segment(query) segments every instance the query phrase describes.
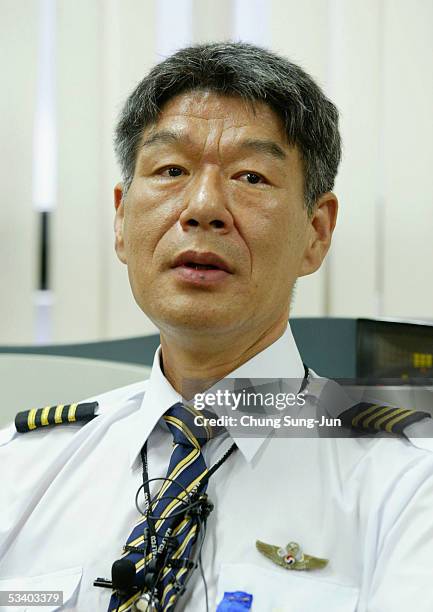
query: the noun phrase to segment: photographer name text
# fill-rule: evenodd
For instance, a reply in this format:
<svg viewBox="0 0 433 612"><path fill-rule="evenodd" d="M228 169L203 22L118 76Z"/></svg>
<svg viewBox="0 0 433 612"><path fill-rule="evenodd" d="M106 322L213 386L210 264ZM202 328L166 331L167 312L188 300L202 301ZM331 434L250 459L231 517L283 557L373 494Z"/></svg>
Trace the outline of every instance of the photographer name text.
<svg viewBox="0 0 433 612"><path fill-rule="evenodd" d="M322 415L321 419L298 417L283 416L259 417L251 415L233 416L224 415L219 417L212 418L201 415L194 416L194 424L201 427L205 426L230 428L237 427L255 428L260 427L271 427L275 429L279 429L283 427L296 428L304 428L311 429L315 427L341 427L342 423L341 419L328 417Z"/></svg>

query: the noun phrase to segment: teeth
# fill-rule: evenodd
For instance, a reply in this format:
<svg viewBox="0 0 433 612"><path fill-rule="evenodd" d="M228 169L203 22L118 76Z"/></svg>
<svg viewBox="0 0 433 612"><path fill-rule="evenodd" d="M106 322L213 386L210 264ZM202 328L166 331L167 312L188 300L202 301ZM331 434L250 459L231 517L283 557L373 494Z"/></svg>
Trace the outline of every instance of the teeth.
<svg viewBox="0 0 433 612"><path fill-rule="evenodd" d="M217 269L216 266L204 264L189 263L188 266L193 268L197 270L202 269Z"/></svg>

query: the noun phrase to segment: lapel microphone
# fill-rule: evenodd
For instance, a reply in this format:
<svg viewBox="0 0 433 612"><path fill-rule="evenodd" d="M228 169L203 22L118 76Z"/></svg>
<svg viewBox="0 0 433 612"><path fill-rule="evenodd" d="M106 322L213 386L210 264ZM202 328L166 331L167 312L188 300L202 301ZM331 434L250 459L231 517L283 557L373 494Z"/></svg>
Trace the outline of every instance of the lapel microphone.
<svg viewBox="0 0 433 612"><path fill-rule="evenodd" d="M124 558L115 561L112 566L111 574L112 578L111 581L99 577L93 582L94 586L109 588L118 591L123 596L129 596L133 593L139 591L138 587L134 585L136 574L136 569L134 563L128 559Z"/></svg>

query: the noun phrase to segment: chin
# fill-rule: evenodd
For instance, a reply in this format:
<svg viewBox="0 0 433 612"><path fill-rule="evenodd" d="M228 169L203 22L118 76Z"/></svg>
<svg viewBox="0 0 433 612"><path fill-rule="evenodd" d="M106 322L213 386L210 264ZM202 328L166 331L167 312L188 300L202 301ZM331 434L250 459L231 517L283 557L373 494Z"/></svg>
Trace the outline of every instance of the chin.
<svg viewBox="0 0 433 612"><path fill-rule="evenodd" d="M145 313L160 330L182 330L187 331L191 334L207 334L211 332L215 334L225 333L231 329L239 325L239 312L236 318L234 313L230 313L227 307L223 308L205 307L197 305L196 307L187 307L179 305L164 303L158 308L147 309L141 308Z"/></svg>

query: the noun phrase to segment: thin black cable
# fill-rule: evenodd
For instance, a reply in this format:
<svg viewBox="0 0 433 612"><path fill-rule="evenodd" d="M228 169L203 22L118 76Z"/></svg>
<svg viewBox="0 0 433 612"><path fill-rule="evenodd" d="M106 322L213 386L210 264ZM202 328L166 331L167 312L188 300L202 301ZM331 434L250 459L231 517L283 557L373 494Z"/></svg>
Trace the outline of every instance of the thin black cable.
<svg viewBox="0 0 433 612"><path fill-rule="evenodd" d="M169 580L171 580L174 586L178 582L175 570L173 566L169 564ZM180 594L181 596L185 590L186 585L190 578L192 574L191 570L189 570L185 578L182 591ZM195 517L195 524L198 529L198 535L200 535L200 521ZM201 504L201 502L194 502L196 503L190 504L189 509L197 505ZM166 567L162 566L158 580L159 580L165 568ZM204 537L203 535L200 545L200 552L204 541ZM189 517L193 524L191 527L194 526L194 517ZM176 593L176 602L178 598L179 598L179 593ZM186 559L187 563L191 559ZM174 535L173 539L177 538ZM172 579L171 574L173 577Z"/></svg>
<svg viewBox="0 0 433 612"><path fill-rule="evenodd" d="M151 501L152 501L149 484L148 464L147 445L147 440L146 440L140 452L142 463L142 474L144 498L147 506L147 515L149 510ZM146 528L149 533L149 537L144 549L143 562L145 563L148 551L150 550L151 555L156 557L157 550L154 549L153 542L157 542L157 536L154 522L145 516L146 527L143 525L143 540L146 533ZM137 494L136 496L136 507L137 505Z"/></svg>
<svg viewBox="0 0 433 612"><path fill-rule="evenodd" d="M205 596L206 606L206 612L209 612L208 593L208 589L204 571L202 560L202 549L206 534L207 529L207 525L206 520L203 525L203 535L198 557L198 563L201 576L203 583Z"/></svg>
<svg viewBox="0 0 433 612"><path fill-rule="evenodd" d="M200 485L207 482L209 479L230 456L232 453L236 451L238 447L234 442L231 446L222 457L222 458L218 461L212 466L211 467L205 475L203 479L200 483Z"/></svg>
<svg viewBox="0 0 433 612"><path fill-rule="evenodd" d="M169 518L174 518L189 511L192 506L190 498L190 494L184 486L175 479L160 477L154 477L154 478L146 480L139 488L136 494L135 501L136 508L142 516L144 516L148 525L152 524L154 527L154 521ZM159 492L153 499L151 497L148 503L148 508L147 512L142 511L138 504L138 496L142 488L147 488L149 491L149 483L158 480L162 480L174 483L186 494L187 500L183 499L177 496L169 496L165 495L158 499ZM164 517L161 515L155 515L150 513L154 504L158 503L163 500L169 500L167 499L176 500L185 506L178 511L171 513L169 517ZM144 553L144 559L146 559L148 550L148 544L146 541L146 549ZM168 542L173 539L173 536L165 536L165 541ZM160 553L161 554L165 552L166 544ZM155 527L154 529L154 534L157 538Z"/></svg>
<svg viewBox="0 0 433 612"><path fill-rule="evenodd" d="M186 493L187 496L190 497L190 494L184 486L176 480L170 478L158 477L153 478L149 479L145 483L141 484L136 494L135 499L135 504L138 511L141 515L146 517L151 516L153 519L152 515L149 515L149 511L142 511L138 504L138 496L142 488L144 488L146 484L150 483L150 482L158 480L167 481L175 484ZM160 501L163 499L166 499L166 495L158 499L159 491L154 498L150 500L149 505L150 509L151 505ZM180 501L183 501L182 498L174 497Z"/></svg>
<svg viewBox="0 0 433 612"><path fill-rule="evenodd" d="M206 580L204 577L204 572L202 566L200 566L201 560L201 553L203 546L205 538L206 532L206 518L202 523L203 527L203 531L200 530L201 525L199 520L196 519L196 524L198 528L198 536L201 536L201 540L198 546L199 553L194 557L199 561L196 563L192 562L194 565L194 570L198 565L201 569L201 576L204 580L206 601L206 612L209 612L208 604L207 585ZM183 586L183 590L181 596L186 589L186 586L192 576L193 571L189 570L185 578ZM174 574L174 567L170 569ZM176 600L180 597L177 595ZM175 578L176 581L176 575Z"/></svg>
<svg viewBox="0 0 433 612"><path fill-rule="evenodd" d="M304 363L303 362L304 372L304 377L300 388L298 394L304 392L309 383L309 378L310 374L308 366Z"/></svg>
<svg viewBox="0 0 433 612"><path fill-rule="evenodd" d="M186 501L176 496L165 496L160 499L169 500L177 500L182 503L185 504L185 508L182 508L169 514L169 515L165 517L161 514L162 515L147 515L153 520L167 520L175 517L180 515L184 515L186 511L187 511L192 507L196 505L196 504L190 501ZM155 500L158 501L160 500Z"/></svg>

